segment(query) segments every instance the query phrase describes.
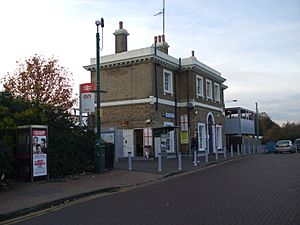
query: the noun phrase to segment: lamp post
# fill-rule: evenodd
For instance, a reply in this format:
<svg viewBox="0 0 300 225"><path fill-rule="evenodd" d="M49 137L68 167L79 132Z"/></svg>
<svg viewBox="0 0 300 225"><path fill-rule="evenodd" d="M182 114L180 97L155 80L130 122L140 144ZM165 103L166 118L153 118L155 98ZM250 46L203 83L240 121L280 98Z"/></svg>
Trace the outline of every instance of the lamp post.
<svg viewBox="0 0 300 225"><path fill-rule="evenodd" d="M97 27L96 40L96 94L97 98L96 114L97 134L97 139L94 150L94 164L96 172L103 173L105 170L105 146L101 138L101 128L100 107L100 57L100 49L99 44L100 40L99 33L99 26L101 25L102 29L104 26L104 21L102 17L100 21L97 20L95 23Z"/></svg>
<svg viewBox="0 0 300 225"><path fill-rule="evenodd" d="M99 44L100 40L99 33L99 26L101 25L102 29L104 26L104 20L102 17L101 20L96 20L95 23L97 27L96 40L96 98L97 102L96 111L96 115L97 133L97 137L100 138L101 138L101 127L100 108L100 48Z"/></svg>
<svg viewBox="0 0 300 225"><path fill-rule="evenodd" d="M256 107L256 118L255 116L256 122L255 120L256 124L256 135L258 143L259 143L259 116L258 107L258 103L257 102L255 103Z"/></svg>

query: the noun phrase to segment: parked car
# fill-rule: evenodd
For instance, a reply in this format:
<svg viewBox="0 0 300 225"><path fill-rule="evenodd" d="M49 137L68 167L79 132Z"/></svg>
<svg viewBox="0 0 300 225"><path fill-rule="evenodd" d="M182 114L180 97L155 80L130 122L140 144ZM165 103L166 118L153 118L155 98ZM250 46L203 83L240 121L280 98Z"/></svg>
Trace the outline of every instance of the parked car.
<svg viewBox="0 0 300 225"><path fill-rule="evenodd" d="M294 143L294 146L297 152L300 152L300 138L297 138Z"/></svg>
<svg viewBox="0 0 300 225"><path fill-rule="evenodd" d="M292 143L292 141L288 140L281 140L277 141L277 142L275 146L275 149L276 153L288 152L293 153L293 152L295 153L296 151Z"/></svg>

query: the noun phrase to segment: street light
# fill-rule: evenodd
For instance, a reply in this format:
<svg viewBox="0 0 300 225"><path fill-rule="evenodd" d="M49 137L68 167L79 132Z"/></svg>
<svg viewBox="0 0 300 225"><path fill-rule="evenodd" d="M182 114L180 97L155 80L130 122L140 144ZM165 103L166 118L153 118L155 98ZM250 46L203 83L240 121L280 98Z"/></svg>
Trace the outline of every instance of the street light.
<svg viewBox="0 0 300 225"><path fill-rule="evenodd" d="M105 170L105 146L101 138L101 128L100 107L100 57L100 49L99 44L100 40L99 33L99 26L104 27L104 21L102 17L101 20L96 20L95 23L97 27L96 40L96 93L97 99L96 114L97 134L97 140L94 149L94 164L96 171L96 172L103 173Z"/></svg>
<svg viewBox="0 0 300 225"><path fill-rule="evenodd" d="M104 26L104 20L102 17L101 20L96 20L95 23L97 27L96 40L96 92L97 100L96 115L97 133L97 137L100 138L101 138L101 127L100 108L100 48L99 44L100 40L99 33L99 26L101 25L102 29Z"/></svg>

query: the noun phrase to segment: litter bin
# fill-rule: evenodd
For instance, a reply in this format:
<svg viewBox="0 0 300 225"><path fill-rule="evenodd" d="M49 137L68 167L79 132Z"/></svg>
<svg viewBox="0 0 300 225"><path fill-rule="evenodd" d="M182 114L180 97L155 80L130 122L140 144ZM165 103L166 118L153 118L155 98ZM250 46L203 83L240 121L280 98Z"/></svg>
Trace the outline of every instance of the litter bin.
<svg viewBox="0 0 300 225"><path fill-rule="evenodd" d="M95 172L102 173L106 172L105 171L105 142L102 141L104 140L99 139L101 140L97 140L95 145L94 148L94 164Z"/></svg>
<svg viewBox="0 0 300 225"><path fill-rule="evenodd" d="M114 165L114 144L110 143L105 143L105 168L108 169L113 169Z"/></svg>

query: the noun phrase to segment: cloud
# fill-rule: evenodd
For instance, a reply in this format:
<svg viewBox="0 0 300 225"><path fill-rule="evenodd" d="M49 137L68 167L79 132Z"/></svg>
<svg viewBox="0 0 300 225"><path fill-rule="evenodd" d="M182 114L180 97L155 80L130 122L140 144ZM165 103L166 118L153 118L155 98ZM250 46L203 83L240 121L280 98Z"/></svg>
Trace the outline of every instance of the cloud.
<svg viewBox="0 0 300 225"><path fill-rule="evenodd" d="M219 71L227 80L228 89L224 92L227 99L238 99L237 105L251 109L255 108L255 102L259 103L260 109L271 115L272 119L280 121L299 121L300 116L297 108L299 104L300 62L300 2L293 0L282 1L278 0L255 1L213 0L174 0L166 2L166 39L170 46L169 53L175 57L189 57L193 49L198 60ZM106 24L103 31L104 47L100 55L114 54L114 38L112 34L118 27L118 21L124 21L124 27L130 34L128 38L128 50L150 46L153 42L153 37L162 33L162 16L152 16L162 10L162 0L142 1L74 0L11 0L0 2L0 26L1 30L0 45L0 76L8 72L13 72L16 67L15 61L29 57L37 53L49 57L53 56L59 58L62 65L68 68L74 74L75 84L74 89L77 93L79 83L88 82L90 78L89 72L85 71L81 66L89 64L90 58L95 57L95 37L96 27L94 23L96 19L104 18Z"/></svg>

